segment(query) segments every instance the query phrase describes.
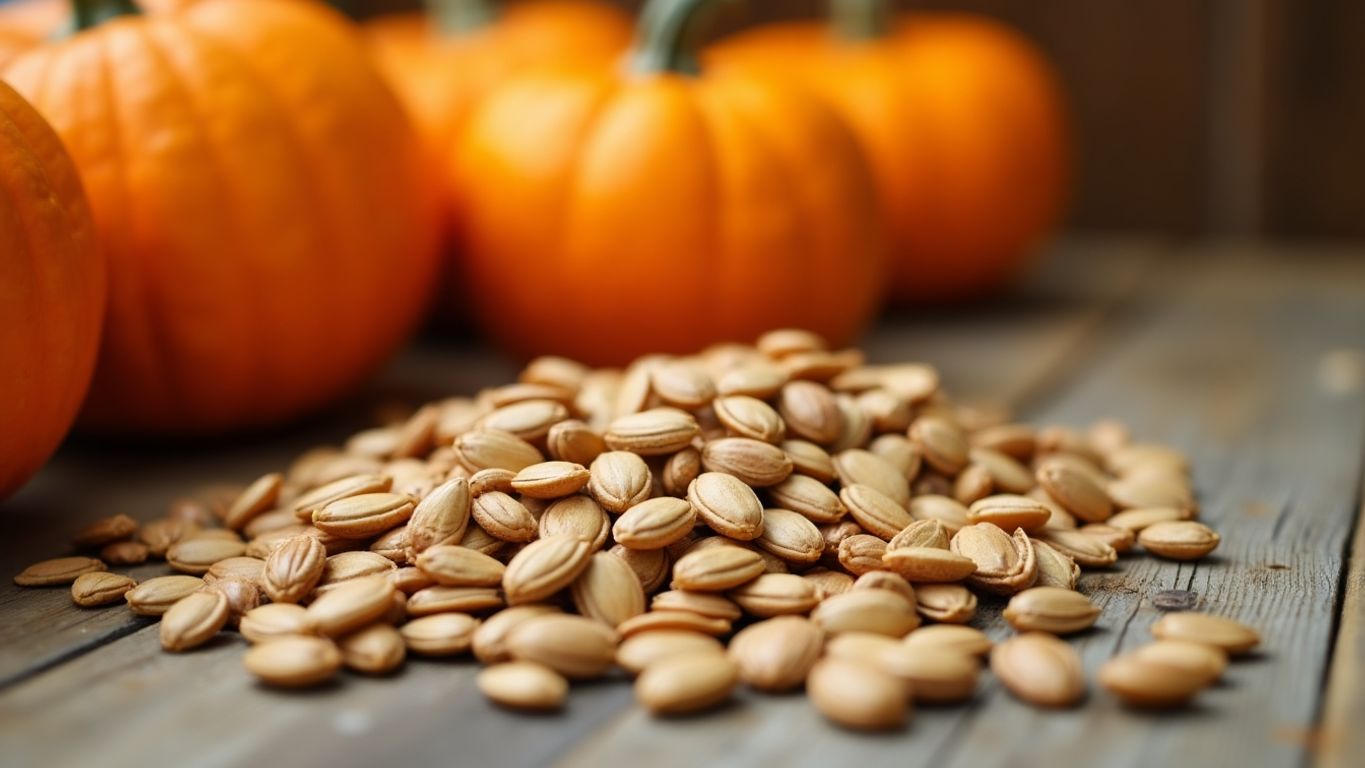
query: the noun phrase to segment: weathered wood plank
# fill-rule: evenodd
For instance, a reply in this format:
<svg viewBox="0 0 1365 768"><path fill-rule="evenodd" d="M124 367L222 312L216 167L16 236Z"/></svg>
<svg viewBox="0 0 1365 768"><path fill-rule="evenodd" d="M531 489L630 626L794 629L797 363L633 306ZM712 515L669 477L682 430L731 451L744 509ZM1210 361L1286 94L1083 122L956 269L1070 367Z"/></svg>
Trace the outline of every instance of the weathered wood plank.
<svg viewBox="0 0 1365 768"><path fill-rule="evenodd" d="M1365 734L1360 727L1365 721L1365 507L1359 513L1345 580L1344 595L1339 613L1339 627L1332 655L1332 664L1328 678L1321 727L1310 743L1317 749L1316 765L1320 768L1350 768L1357 765L1365 751Z"/></svg>

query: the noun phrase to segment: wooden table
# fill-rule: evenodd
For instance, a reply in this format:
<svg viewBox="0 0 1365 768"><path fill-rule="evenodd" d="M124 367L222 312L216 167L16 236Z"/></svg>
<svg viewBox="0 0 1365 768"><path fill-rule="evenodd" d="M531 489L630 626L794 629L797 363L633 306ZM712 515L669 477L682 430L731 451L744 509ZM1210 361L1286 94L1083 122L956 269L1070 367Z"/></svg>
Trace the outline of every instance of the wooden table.
<svg viewBox="0 0 1365 768"><path fill-rule="evenodd" d="M172 498L210 480L247 481L313 443L338 439L364 423L365 403L392 396L422 399L503 381L513 370L486 352L422 345L392 366L363 402L290 430L224 444L70 446L29 488L0 508L6 530L0 548L0 749L5 766L333 764L805 765L989 766L1038 764L1087 766L1362 765L1365 754L1365 528L1355 529L1365 445L1365 251L1073 240L1056 247L1056 257L1010 299L948 313L891 314L866 339L874 360L920 359L940 365L950 392L1008 403L1026 420L1081 425L1106 414L1129 420L1141 437L1174 443L1192 455L1205 518L1225 539L1214 557L1192 565L1131 556L1109 571L1087 573L1081 585L1104 608L1099 627L1076 640L1090 674L1105 659L1146 641L1158 613L1150 597L1163 589L1193 590L1204 609L1238 618L1262 630L1265 644L1186 710L1165 715L1130 712L1094 686L1086 706L1061 713L1036 711L1015 701L988 675L967 706L920 709L905 733L864 737L825 724L802 696L766 697L743 693L725 711L683 720L654 721L632 705L631 687L621 678L576 687L563 716L526 717L495 710L474 690L472 661L413 661L394 679L345 678L325 690L287 694L259 688L240 668L244 641L230 633L197 652L174 656L159 651L156 626L121 609L77 610L65 589L19 590L7 578L31 560L56 554L79 522L118 511L151 518ZM1007 635L995 605L986 605L975 623L997 638ZM132 569L141 578L165 569L151 565Z"/></svg>

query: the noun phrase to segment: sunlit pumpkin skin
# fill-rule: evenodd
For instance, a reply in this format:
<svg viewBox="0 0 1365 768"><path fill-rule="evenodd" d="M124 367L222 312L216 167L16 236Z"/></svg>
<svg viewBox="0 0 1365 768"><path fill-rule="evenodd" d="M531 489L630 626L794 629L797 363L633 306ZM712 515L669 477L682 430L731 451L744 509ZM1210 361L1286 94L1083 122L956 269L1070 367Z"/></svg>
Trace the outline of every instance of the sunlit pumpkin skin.
<svg viewBox="0 0 1365 768"><path fill-rule="evenodd" d="M0 330L0 463L0 499L7 497L37 471L67 433L85 395L95 363L106 299L106 269L79 176L55 133L13 89L0 82Z"/></svg>
<svg viewBox="0 0 1365 768"><path fill-rule="evenodd" d="M404 13L378 17L363 25L365 38L374 58L434 149L444 151L478 99L509 77L540 66L581 65L605 65L620 56L630 42L631 23L616 7L594 0L522 0L496 8L497 16L481 26L463 30L441 31L435 17L422 13ZM495 10L493 0L478 0L477 4ZM459 4L468 0L439 0Z"/></svg>
<svg viewBox="0 0 1365 768"><path fill-rule="evenodd" d="M1033 44L1000 23L971 14L902 14L882 37L843 41L824 24L779 24L747 31L712 48L707 61L719 68L736 68L798 78L823 94L855 130L876 174L892 244L892 290L897 300L949 301L988 293L1011 281L1029 262L1032 250L1059 220L1070 184L1069 139L1059 81Z"/></svg>
<svg viewBox="0 0 1365 768"><path fill-rule="evenodd" d="M111 268L111 294L104 344L82 423L93 430L152 433L207 433L272 424L317 407L350 390L399 346L424 314L436 264L438 207L414 130L370 63L350 25L322 6L273 0L205 0L182 12L121 17L24 55L2 73L52 122L79 166Z"/></svg>
<svg viewBox="0 0 1365 768"><path fill-rule="evenodd" d="M819 99L744 76L709 77L637 67L635 72L605 71L537 75L511 82L481 105L464 132L450 164L458 183L479 186L469 205L465 247L468 290L489 332L516 355L563 354L595 364L618 364L647 352L689 353L713 342L753 338L772 327L806 327L842 344L862 330L879 302L882 251L873 183L851 134ZM706 0L652 0L641 23L649 30L652 10L689 13Z"/></svg>

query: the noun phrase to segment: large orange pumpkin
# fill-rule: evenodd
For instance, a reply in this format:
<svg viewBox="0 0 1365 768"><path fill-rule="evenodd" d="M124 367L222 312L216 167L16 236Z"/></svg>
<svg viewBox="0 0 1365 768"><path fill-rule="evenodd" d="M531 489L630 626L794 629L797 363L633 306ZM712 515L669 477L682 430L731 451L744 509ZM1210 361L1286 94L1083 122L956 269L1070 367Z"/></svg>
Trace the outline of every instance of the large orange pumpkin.
<svg viewBox="0 0 1365 768"><path fill-rule="evenodd" d="M777 24L747 31L714 47L707 58L711 64L797 78L817 89L840 111L859 137L876 173L892 243L892 293L901 300L952 300L996 290L1027 265L1031 251L1058 220L1069 184L1068 136L1059 82L1041 53L1021 35L988 18L958 13L907 14L893 19L890 0L832 0L835 29L816 23Z"/></svg>
<svg viewBox="0 0 1365 768"><path fill-rule="evenodd" d="M106 298L106 272L91 214L76 170L55 133L14 90L0 82L0 329L0 495L0 500L16 489L44 463L69 429L86 392L95 362Z"/></svg>
<svg viewBox="0 0 1365 768"><path fill-rule="evenodd" d="M424 313L436 263L439 210L415 133L345 21L320 5L269 0L205 0L185 10L139 17L125 1L113 8L126 14L30 52L2 72L55 126L81 171L111 268L110 306L102 352L83 421L94 430L202 433L270 424L314 408L348 391L402 343ZM112 10L81 1L81 13Z"/></svg>
<svg viewBox="0 0 1365 768"><path fill-rule="evenodd" d="M602 65L618 57L630 41L631 25L619 10L598 0L525 0L501 6L496 0L429 0L430 13L403 13L378 17L364 25L365 35L375 59L433 147L443 152L478 99L510 76L538 66L572 63Z"/></svg>
<svg viewBox="0 0 1365 768"><path fill-rule="evenodd" d="M458 183L477 187L467 210L466 279L487 329L508 348L523 356L556 352L594 363L620 363L648 351L680 353L712 342L752 338L775 326L807 327L838 343L848 342L865 325L878 302L882 266L874 187L854 140L834 113L813 97L744 76L709 77L693 73L693 52L684 44L693 14L709 0L652 0L646 6L630 69L535 75L510 83L483 103L467 127L451 164Z"/></svg>

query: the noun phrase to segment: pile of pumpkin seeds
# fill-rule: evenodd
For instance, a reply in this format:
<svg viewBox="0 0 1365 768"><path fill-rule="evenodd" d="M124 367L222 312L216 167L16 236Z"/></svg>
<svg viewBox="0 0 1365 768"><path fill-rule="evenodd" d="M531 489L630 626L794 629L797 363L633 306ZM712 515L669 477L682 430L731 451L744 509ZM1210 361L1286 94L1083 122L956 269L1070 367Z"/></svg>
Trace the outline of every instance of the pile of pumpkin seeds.
<svg viewBox="0 0 1365 768"><path fill-rule="evenodd" d="M1087 695L1080 656L1061 636L1086 632L1103 613L1077 586L1083 570L1108 569L1129 553L1192 561L1216 549L1220 536L1200 521L1186 458L1168 446L1137 442L1114 420L1081 429L1011 423L998 411L954 404L928 364L872 365L859 350L831 350L812 333L781 329L749 345L721 344L691 357L646 356L622 370L596 369L554 356L532 360L515 383L430 404L334 446L311 449L282 472L172 502L166 516L142 524L123 514L92 523L73 542L84 555L37 562L14 579L23 586L69 585L79 607L125 604L137 615L160 617L160 640L167 652L188 652L228 629L249 643L244 668L267 686L314 686L331 680L344 668L360 674L392 674L409 656L473 656L485 665L476 682L491 701L511 709L554 710L565 706L572 682L626 672L641 704L659 716L695 712L721 705L741 684L766 693L801 689L831 721L856 729L901 728L915 702L958 703L972 698L984 663L1016 697L1039 707L1073 707ZM1220 677L1228 660L1258 644L1256 632L1224 617L1173 611L1154 624L1155 641L1108 662L1097 672L1100 685L1132 707L1179 707ZM1019 633L997 644L971 625L981 600L1003 602L1003 617ZM173 573L140 582L108 569L163 558Z"/></svg>

